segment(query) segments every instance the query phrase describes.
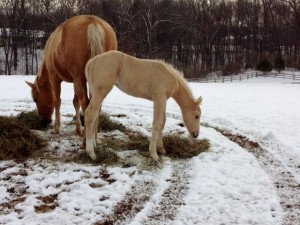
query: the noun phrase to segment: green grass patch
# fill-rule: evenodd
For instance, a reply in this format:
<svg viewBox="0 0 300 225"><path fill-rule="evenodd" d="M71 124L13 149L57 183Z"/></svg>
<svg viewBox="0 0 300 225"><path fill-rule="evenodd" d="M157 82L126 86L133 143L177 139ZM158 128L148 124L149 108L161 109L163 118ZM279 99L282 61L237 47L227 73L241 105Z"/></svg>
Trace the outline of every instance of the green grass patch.
<svg viewBox="0 0 300 225"><path fill-rule="evenodd" d="M46 146L46 141L37 135L32 132L27 125L22 122L20 122L17 118L0 116L0 160L11 160L22 161L27 159L30 157L39 156L42 152L42 148Z"/></svg>
<svg viewBox="0 0 300 225"><path fill-rule="evenodd" d="M40 118L38 117L36 109L32 111L26 112L22 112L16 116L16 119L21 122L27 125L29 129L38 130L45 130L49 128L50 126L49 124L47 125L41 122Z"/></svg>

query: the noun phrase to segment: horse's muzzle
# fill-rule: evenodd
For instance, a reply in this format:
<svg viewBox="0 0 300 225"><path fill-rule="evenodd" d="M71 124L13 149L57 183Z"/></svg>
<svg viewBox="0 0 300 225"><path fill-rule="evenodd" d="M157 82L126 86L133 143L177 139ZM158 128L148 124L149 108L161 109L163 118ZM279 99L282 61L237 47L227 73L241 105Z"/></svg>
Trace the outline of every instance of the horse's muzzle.
<svg viewBox="0 0 300 225"><path fill-rule="evenodd" d="M52 119L44 118L40 120L40 123L43 125L47 125L51 123L52 121Z"/></svg>

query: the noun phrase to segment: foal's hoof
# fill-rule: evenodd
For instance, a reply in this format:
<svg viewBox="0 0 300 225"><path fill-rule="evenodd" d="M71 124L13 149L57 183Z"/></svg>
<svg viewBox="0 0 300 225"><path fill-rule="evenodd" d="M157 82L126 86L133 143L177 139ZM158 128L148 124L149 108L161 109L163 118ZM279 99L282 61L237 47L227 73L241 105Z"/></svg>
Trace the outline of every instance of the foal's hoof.
<svg viewBox="0 0 300 225"><path fill-rule="evenodd" d="M95 153L88 153L88 154L92 160L96 160L97 156L96 157Z"/></svg>
<svg viewBox="0 0 300 225"><path fill-rule="evenodd" d="M157 159L159 160L154 160L152 159L150 163L150 165L154 166L159 167L163 164L163 162L161 158Z"/></svg>
<svg viewBox="0 0 300 225"><path fill-rule="evenodd" d="M154 162L158 162L159 160L159 158L157 154L155 155L151 155L152 158Z"/></svg>
<svg viewBox="0 0 300 225"><path fill-rule="evenodd" d="M167 153L165 149L163 148L159 148L158 150L161 155L165 156Z"/></svg>

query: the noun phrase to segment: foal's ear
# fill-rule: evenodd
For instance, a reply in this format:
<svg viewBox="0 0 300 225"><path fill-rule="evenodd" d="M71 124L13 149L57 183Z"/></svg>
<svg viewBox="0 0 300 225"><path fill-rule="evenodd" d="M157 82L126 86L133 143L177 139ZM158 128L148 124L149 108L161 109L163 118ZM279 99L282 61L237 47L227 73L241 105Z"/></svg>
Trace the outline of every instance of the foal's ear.
<svg viewBox="0 0 300 225"><path fill-rule="evenodd" d="M196 99L196 102L200 105L202 102L202 97L200 95L200 97Z"/></svg>
<svg viewBox="0 0 300 225"><path fill-rule="evenodd" d="M30 82L26 81L25 81L28 86L32 88L34 87L34 84Z"/></svg>

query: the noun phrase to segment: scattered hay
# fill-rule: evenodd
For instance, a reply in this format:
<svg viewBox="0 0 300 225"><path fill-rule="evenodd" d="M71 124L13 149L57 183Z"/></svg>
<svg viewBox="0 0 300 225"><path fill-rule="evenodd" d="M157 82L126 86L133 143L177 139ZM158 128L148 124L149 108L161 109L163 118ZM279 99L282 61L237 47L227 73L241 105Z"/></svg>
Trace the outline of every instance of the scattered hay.
<svg viewBox="0 0 300 225"><path fill-rule="evenodd" d="M77 155L71 159L71 161L76 163L83 164L92 164L97 165L101 164L112 165L116 164L119 162L119 158L116 153L116 152L111 149L104 149L96 148L95 151L96 156L97 156L96 160L92 160L89 156L85 151L81 152Z"/></svg>
<svg viewBox="0 0 300 225"><path fill-rule="evenodd" d="M111 131L118 130L122 132L124 132L126 129L126 127L122 124L118 122L116 122L110 119L108 115L104 113L101 113L99 117L98 130L105 132Z"/></svg>
<svg viewBox="0 0 300 225"><path fill-rule="evenodd" d="M165 149L167 152L167 156L174 158L180 158L184 159L187 158L191 158L198 155L203 152L207 151L211 145L207 139L198 140L200 139L193 140L195 139L186 138L179 135L170 134L163 137L163 141ZM150 142L149 138L139 133L127 130L127 139L120 139L112 136L104 137L101 141L101 148L106 149L114 149L115 151L130 150L138 150L143 156L149 157L149 153L148 151Z"/></svg>
<svg viewBox="0 0 300 225"><path fill-rule="evenodd" d="M0 160L11 160L13 159L18 161L22 161L28 158L36 155L41 154L41 148L45 147L46 143L42 138L32 132L24 123L20 122L17 118L0 116Z"/></svg>
<svg viewBox="0 0 300 225"><path fill-rule="evenodd" d="M49 124L42 123L40 119L37 114L37 111L35 110L27 112L21 112L21 113L17 115L16 119L21 122L25 124L30 128L28 129L39 130L45 130L49 128Z"/></svg>
<svg viewBox="0 0 300 225"><path fill-rule="evenodd" d="M118 122L114 121L110 119L110 116L105 113L100 113L98 121L98 131L108 132L111 131L118 130L124 132L126 129L124 125ZM81 122L84 127L84 115L82 114L81 113L80 118ZM74 116L71 124L75 124L76 117Z"/></svg>

